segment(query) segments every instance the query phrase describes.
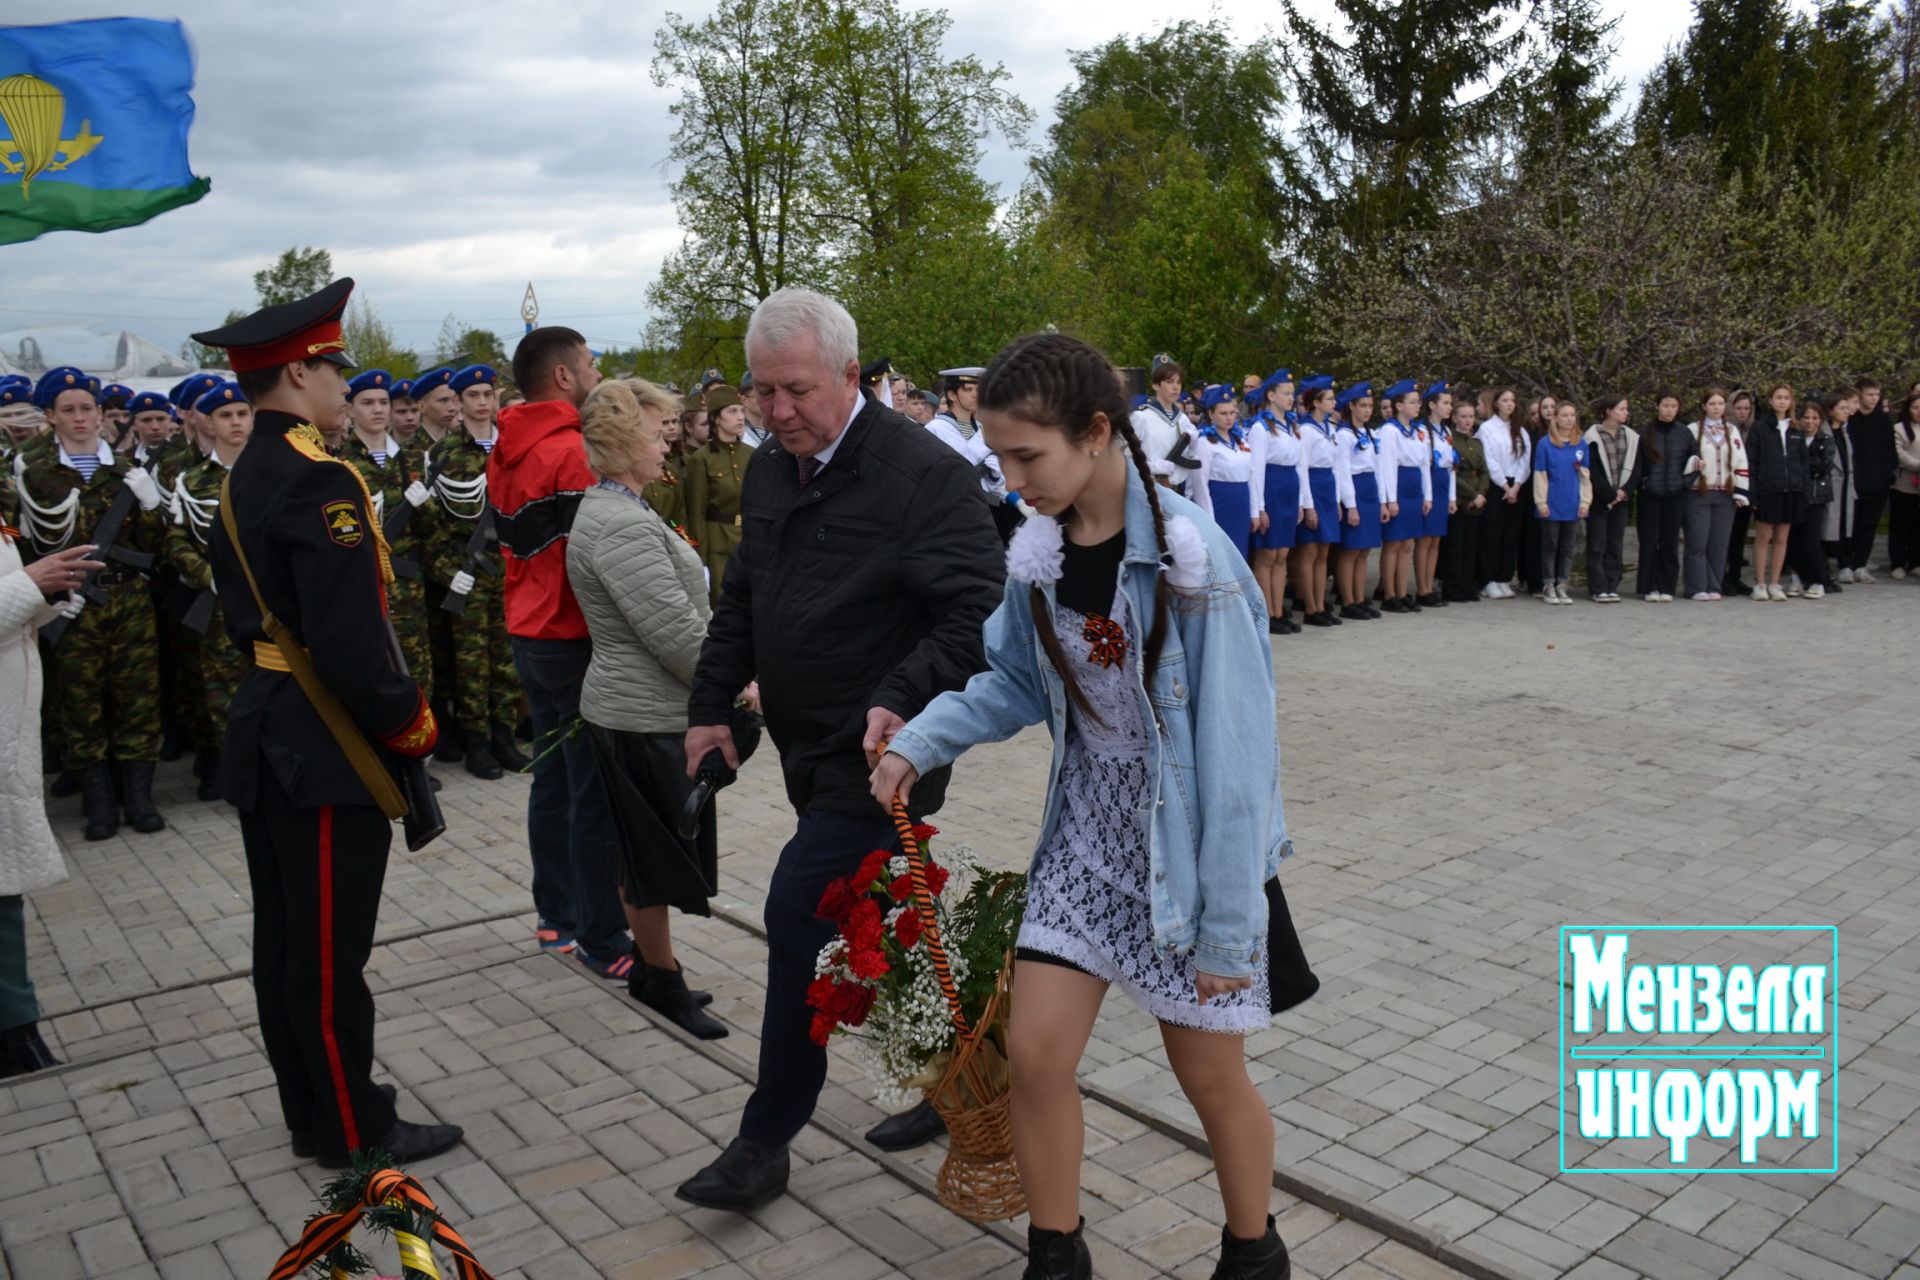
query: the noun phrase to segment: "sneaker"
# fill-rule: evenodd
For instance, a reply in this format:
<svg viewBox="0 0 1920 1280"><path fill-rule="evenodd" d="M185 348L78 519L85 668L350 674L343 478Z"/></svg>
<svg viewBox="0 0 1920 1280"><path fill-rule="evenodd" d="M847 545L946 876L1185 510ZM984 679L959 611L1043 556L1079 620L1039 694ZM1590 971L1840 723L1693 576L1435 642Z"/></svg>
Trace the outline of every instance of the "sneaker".
<svg viewBox="0 0 1920 1280"><path fill-rule="evenodd" d="M1907 575L1906 569L1902 567L1894 567L1890 573L1890 577L1894 580L1904 580Z"/></svg>
<svg viewBox="0 0 1920 1280"><path fill-rule="evenodd" d="M1780 584L1776 583L1769 586L1768 590L1770 600L1777 602L1784 602L1787 598L1786 592Z"/></svg>
<svg viewBox="0 0 1920 1280"><path fill-rule="evenodd" d="M1488 583L1482 589L1480 593L1481 598L1489 600L1496 600L1501 598L1500 589L1498 585L1493 583Z"/></svg>
<svg viewBox="0 0 1920 1280"><path fill-rule="evenodd" d="M1708 593L1710 602L1718 602L1722 600L1723 596L1721 592L1716 591Z"/></svg>
<svg viewBox="0 0 1920 1280"><path fill-rule="evenodd" d="M1751 599L1756 602L1767 602L1772 598L1767 584L1757 584L1752 588Z"/></svg>
<svg viewBox="0 0 1920 1280"><path fill-rule="evenodd" d="M1837 581L1842 584L1849 584L1855 582L1855 575L1853 570L1845 568L1841 568L1837 575Z"/></svg>
<svg viewBox="0 0 1920 1280"><path fill-rule="evenodd" d="M1854 582L1870 585L1875 584L1876 578L1867 567L1862 567L1854 571Z"/></svg>
<svg viewBox="0 0 1920 1280"><path fill-rule="evenodd" d="M576 946L571 954L582 966L597 976L610 981L626 981L633 971L634 963L631 950L609 958L595 957L583 947Z"/></svg>
<svg viewBox="0 0 1920 1280"><path fill-rule="evenodd" d="M1805 599L1814 600L1818 600L1823 598L1825 594L1825 590L1823 586L1819 584L1806 588L1803 594Z"/></svg>
<svg viewBox="0 0 1920 1280"><path fill-rule="evenodd" d="M1701 591L1691 594L1690 599L1695 602L1710 602L1713 598L1710 592Z"/></svg>
<svg viewBox="0 0 1920 1280"><path fill-rule="evenodd" d="M1556 585L1555 589L1557 602L1562 605L1571 605L1574 603L1565 583L1561 583Z"/></svg>

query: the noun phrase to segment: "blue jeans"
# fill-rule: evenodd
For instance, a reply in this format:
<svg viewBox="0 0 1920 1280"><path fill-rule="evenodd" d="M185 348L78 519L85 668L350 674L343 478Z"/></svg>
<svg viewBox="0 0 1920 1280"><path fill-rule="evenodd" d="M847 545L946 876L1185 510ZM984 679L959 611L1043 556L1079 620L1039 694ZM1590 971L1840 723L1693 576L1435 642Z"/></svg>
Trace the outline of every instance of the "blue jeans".
<svg viewBox="0 0 1920 1280"><path fill-rule="evenodd" d="M819 950L836 935L835 926L815 913L828 881L853 873L868 853L879 848L899 850L891 817L876 804L868 815L815 811L800 816L795 834L782 850L769 884L764 911L769 953L757 1083L745 1107L740 1136L771 1145L787 1145L803 1129L815 1108L827 1075L827 1051L809 1039L812 1011L805 1002Z"/></svg>
<svg viewBox="0 0 1920 1280"><path fill-rule="evenodd" d="M579 718L579 695L593 651L589 640L542 640L511 636L513 660L531 706L536 754L528 807L528 838L533 870L532 896L542 924L576 940L591 956L607 960L626 954L630 945L618 892L617 847L610 808L585 731L573 733L559 750L550 750L558 733L568 732Z"/></svg>

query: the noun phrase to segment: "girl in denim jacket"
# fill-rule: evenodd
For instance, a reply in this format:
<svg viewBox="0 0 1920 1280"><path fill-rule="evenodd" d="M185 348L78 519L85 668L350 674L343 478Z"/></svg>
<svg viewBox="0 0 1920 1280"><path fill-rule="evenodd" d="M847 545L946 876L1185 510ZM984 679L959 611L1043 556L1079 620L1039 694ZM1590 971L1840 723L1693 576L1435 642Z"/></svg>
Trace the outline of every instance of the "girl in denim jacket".
<svg viewBox="0 0 1920 1280"><path fill-rule="evenodd" d="M1108 986L1117 984L1160 1023L1168 1058L1210 1138L1226 1208L1221 1274L1281 1280L1288 1255L1268 1214L1273 1158L1273 1119L1246 1072L1244 1037L1270 1024L1265 882L1275 875L1285 844L1265 602L1238 548L1190 503L1155 486L1130 426L1118 373L1099 351L1061 334L1018 339L993 360L981 385L979 416L1013 486L1035 510L1009 545L1007 590L984 630L989 669L930 705L897 734L873 774L874 795L884 804L976 743L1002 740L1044 719L1054 734L1051 782L1018 945L1009 1042L1013 1145L1031 1216L1028 1276L1046 1280L1090 1274L1079 1209L1079 1168L1084 1135L1076 1071Z"/></svg>

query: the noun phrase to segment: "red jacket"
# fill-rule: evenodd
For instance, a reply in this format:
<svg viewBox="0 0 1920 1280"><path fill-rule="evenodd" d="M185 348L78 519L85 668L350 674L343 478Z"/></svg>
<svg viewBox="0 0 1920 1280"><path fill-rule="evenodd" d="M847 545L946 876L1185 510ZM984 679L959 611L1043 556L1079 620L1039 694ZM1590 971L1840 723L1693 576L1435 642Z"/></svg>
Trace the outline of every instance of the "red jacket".
<svg viewBox="0 0 1920 1280"><path fill-rule="evenodd" d="M590 633L566 575L568 535L584 491L596 481L586 461L579 412L565 400L515 404L499 414L498 439L487 465L488 497L494 511L505 568L505 610L507 631L513 636L538 639L586 639Z"/></svg>

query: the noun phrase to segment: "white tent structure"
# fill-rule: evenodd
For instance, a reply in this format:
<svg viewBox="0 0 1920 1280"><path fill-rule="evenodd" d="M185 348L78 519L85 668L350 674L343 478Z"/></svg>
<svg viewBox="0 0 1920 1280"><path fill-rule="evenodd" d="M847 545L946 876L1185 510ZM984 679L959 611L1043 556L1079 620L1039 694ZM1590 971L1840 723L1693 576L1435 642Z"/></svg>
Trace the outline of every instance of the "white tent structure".
<svg viewBox="0 0 1920 1280"><path fill-rule="evenodd" d="M196 370L189 362L128 331L104 328L48 325L0 331L0 374L17 373L36 378L49 369L69 364L105 381L132 385L136 390L169 386Z"/></svg>

